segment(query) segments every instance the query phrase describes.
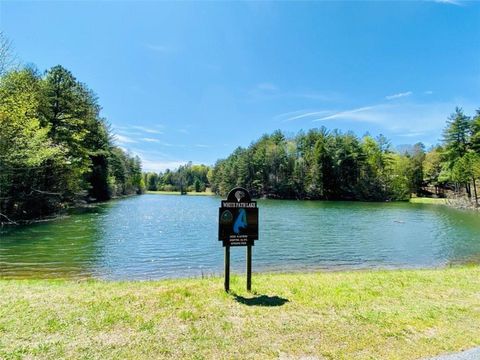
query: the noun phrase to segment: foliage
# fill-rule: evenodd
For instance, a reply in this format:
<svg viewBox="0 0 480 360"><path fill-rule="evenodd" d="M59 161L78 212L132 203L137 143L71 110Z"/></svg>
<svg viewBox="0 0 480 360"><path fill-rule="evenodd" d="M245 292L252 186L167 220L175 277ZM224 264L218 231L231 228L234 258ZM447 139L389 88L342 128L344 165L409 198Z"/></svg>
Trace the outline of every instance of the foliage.
<svg viewBox="0 0 480 360"><path fill-rule="evenodd" d="M144 173L143 176L148 191L168 191L179 192L182 194L193 191L198 192L204 192L209 185L208 175L210 168L205 165L194 165L190 162L181 166L176 170L172 171L168 169L164 172L158 174L153 172Z"/></svg>
<svg viewBox="0 0 480 360"><path fill-rule="evenodd" d="M83 84L77 81L72 73L60 66L55 66L42 76L33 68L7 71L0 79L0 222L12 222L31 219L51 214L68 203L82 199L91 200L107 200L114 196L143 192L143 183L140 160L132 157L113 145L110 132L105 120L100 117L100 107L94 93Z"/></svg>
<svg viewBox="0 0 480 360"><path fill-rule="evenodd" d="M450 116L444 131L443 162L443 166L442 171L439 177L443 182L453 182L457 193L463 185L468 198L472 198L472 187L475 203L478 206L477 180L480 178L480 174L478 170L480 153L480 110L477 110L475 116L471 118L465 115L462 109L457 107L454 113Z"/></svg>
<svg viewBox="0 0 480 360"><path fill-rule="evenodd" d="M368 135L360 139L351 132L343 133L337 130L330 132L325 128L309 130L306 134L301 132L292 138L288 138L279 130L270 135L264 135L246 149L238 148L226 159L218 161L209 174L212 190L223 195L233 186L243 186L251 190L254 195L276 198L365 200L407 200L411 193L417 191L422 181L421 165L423 160L423 148L419 143L417 152L412 155L393 154L387 140L382 136L375 139Z"/></svg>
<svg viewBox="0 0 480 360"><path fill-rule="evenodd" d="M460 185L464 185L468 196L472 194L471 187L477 200L476 183L479 177L477 170L477 158L480 154L480 110L476 111L476 116L472 119L465 115L462 109L456 108L454 113L449 117L444 133L443 145L434 147L426 153L423 143L417 143L403 153L393 151L388 140L381 135L375 139L369 135L359 138L351 132L343 133L337 130L329 132L325 127L310 130L306 133L300 132L295 136L288 138L279 130L270 135L265 135L246 148L238 148L228 157L219 161L207 173L213 192L224 195L234 186L244 186L256 196L275 198L378 201L391 200L408 200L412 194L422 195L431 193L427 189L431 186L435 187L435 193L439 189L446 190L453 188L460 191Z"/></svg>

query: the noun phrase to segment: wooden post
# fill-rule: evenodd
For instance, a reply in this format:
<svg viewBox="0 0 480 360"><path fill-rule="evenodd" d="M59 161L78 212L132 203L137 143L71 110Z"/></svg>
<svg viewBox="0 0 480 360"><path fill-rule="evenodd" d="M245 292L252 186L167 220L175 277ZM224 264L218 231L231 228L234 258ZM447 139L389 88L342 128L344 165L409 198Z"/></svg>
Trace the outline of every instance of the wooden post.
<svg viewBox="0 0 480 360"><path fill-rule="evenodd" d="M247 291L251 292L251 288L252 268L252 245L248 244L250 245L247 245L247 257L246 261L247 271Z"/></svg>
<svg viewBox="0 0 480 360"><path fill-rule="evenodd" d="M229 292L230 282L230 245L228 244L226 245L225 246L225 257L224 262L225 268L224 272L225 274L225 278L224 287L226 292Z"/></svg>

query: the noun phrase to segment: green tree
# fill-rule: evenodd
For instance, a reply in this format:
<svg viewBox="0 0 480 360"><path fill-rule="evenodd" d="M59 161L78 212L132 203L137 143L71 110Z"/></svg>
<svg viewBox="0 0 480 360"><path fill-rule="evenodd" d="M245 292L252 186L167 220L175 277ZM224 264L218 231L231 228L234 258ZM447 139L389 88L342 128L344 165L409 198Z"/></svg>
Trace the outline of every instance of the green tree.
<svg viewBox="0 0 480 360"><path fill-rule="evenodd" d="M443 136L445 155L446 160L450 162L450 167L453 167L455 161L463 156L469 149L471 130L471 126L469 117L465 115L462 109L457 107L454 113L449 116L447 123L447 127L444 129Z"/></svg>
<svg viewBox="0 0 480 360"><path fill-rule="evenodd" d="M42 176L44 170L54 163L61 163L65 150L60 146L56 146L48 137L49 128L41 126L38 112L40 79L30 68L18 71L13 71L3 76L0 81L0 201L3 220L9 217L18 218L40 216L56 207L57 203L55 198L53 203L46 197L51 189L45 188Z"/></svg>
<svg viewBox="0 0 480 360"><path fill-rule="evenodd" d="M480 109L477 109L475 114L471 122L471 147L473 151L474 151L478 154L480 154Z"/></svg>

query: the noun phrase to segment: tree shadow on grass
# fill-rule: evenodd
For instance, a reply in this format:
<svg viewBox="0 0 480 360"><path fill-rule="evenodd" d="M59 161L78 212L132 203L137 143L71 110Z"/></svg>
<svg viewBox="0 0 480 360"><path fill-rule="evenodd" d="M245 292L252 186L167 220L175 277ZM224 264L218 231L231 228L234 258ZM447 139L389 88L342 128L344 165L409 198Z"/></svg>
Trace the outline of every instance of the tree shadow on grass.
<svg viewBox="0 0 480 360"><path fill-rule="evenodd" d="M233 293L233 298L238 302L245 305L250 306L261 306L268 307L281 306L290 300L277 296L273 296L261 295L250 298L248 298L234 294Z"/></svg>

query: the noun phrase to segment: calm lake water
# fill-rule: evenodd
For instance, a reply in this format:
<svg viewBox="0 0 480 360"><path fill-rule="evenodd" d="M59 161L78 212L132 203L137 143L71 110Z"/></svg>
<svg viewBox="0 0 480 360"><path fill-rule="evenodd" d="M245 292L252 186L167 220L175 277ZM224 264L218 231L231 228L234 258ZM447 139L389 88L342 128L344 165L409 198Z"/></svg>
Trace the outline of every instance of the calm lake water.
<svg viewBox="0 0 480 360"><path fill-rule="evenodd" d="M220 198L204 196L144 195L111 202L83 210L61 219L18 228L0 229L0 278L91 277L109 279L150 279L221 274L223 270L223 247L217 239L217 220ZM253 249L253 271L285 271L379 267L383 268L430 267L465 262L480 262L480 214L438 206L403 203L369 203L260 200L260 237ZM245 247L232 248L232 266L234 272L244 272Z"/></svg>

